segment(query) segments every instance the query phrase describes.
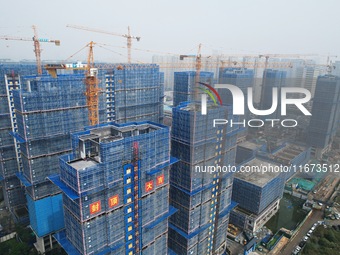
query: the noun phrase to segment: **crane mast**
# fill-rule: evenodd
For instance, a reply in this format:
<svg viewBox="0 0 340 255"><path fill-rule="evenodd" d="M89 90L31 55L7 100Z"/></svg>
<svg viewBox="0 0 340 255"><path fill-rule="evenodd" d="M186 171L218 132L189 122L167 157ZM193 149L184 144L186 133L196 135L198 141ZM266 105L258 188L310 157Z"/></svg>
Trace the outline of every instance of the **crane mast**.
<svg viewBox="0 0 340 255"><path fill-rule="evenodd" d="M195 62L196 70L195 80L194 91L194 101L199 100L198 97L198 90L197 88L200 81L200 74L202 65L201 52L201 44L199 44L198 50L196 58L196 64Z"/></svg>
<svg viewBox="0 0 340 255"><path fill-rule="evenodd" d="M34 41L34 51L36 59L37 69L38 76L39 75L43 74L42 73L41 57L41 53L40 42L39 42L37 30L35 25L33 25L32 28L34 32L33 43Z"/></svg>
<svg viewBox="0 0 340 255"><path fill-rule="evenodd" d="M97 79L98 69L94 67L94 59L93 48L95 43L92 41L88 44L89 50L89 51L87 59L87 65L85 75L85 79L86 91L85 93L87 101L88 111L88 117L90 124L91 125L95 125L99 124L99 90L98 86L99 82L98 77Z"/></svg>
<svg viewBox="0 0 340 255"><path fill-rule="evenodd" d="M128 25L128 30L127 41L128 57L128 63L131 63L131 52L132 42L132 38L130 32L130 28Z"/></svg>

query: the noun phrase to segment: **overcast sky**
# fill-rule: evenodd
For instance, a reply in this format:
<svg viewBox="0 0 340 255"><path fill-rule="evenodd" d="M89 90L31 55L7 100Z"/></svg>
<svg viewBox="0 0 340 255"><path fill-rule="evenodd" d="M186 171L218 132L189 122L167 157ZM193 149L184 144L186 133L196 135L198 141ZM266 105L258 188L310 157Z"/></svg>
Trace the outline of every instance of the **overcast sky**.
<svg viewBox="0 0 340 255"><path fill-rule="evenodd" d="M231 0L136 0L132 1L126 0L67 0L50 1L44 0L13 0L2 5L0 12L0 35L32 37L31 25L35 24L38 28L40 38L61 39L61 46L57 47L49 43L42 43L42 60L49 60L54 59L65 60L79 50L91 40L113 46L105 46L112 51L105 50L99 47L95 47L95 59L116 62L125 61L126 57L126 42L125 38L67 28L66 24L75 24L125 34L130 24L132 35L141 36L141 42L133 41L133 47L156 52L132 51L133 61L151 61L151 56L157 52L167 52L181 54L195 54L199 43L203 43L202 54L211 54L215 49L225 53L246 53L250 54L267 53L292 53L330 55L340 55L340 34L339 30L340 18L340 1L336 0ZM31 42L4 41L0 39L0 58L10 58L15 60L26 59L34 59L33 47ZM85 59L86 50L76 55L72 60Z"/></svg>

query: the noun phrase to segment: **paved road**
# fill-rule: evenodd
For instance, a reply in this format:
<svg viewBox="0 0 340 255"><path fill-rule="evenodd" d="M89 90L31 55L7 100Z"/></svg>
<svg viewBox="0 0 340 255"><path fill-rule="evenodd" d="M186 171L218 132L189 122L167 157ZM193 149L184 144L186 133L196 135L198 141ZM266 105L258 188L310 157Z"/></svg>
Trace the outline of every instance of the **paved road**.
<svg viewBox="0 0 340 255"><path fill-rule="evenodd" d="M280 251L279 255L291 255L295 247L300 243L302 239L307 233L315 222L322 220L323 220L323 215L324 207L323 205L322 210L313 210L313 212L300 229L299 231L294 238L290 240L290 241L284 249ZM325 201L329 201L330 196L331 196L335 189L336 185L332 185L328 187L328 191L327 194L322 194L324 195L320 197L320 200ZM335 224L336 222L332 223Z"/></svg>
<svg viewBox="0 0 340 255"><path fill-rule="evenodd" d="M313 210L313 211L310 216L303 225L293 239L290 240L290 241L287 245L279 254L282 255L291 255L295 247L300 243L302 239L307 233L315 222L319 221L323 219L322 216L323 212L320 210Z"/></svg>

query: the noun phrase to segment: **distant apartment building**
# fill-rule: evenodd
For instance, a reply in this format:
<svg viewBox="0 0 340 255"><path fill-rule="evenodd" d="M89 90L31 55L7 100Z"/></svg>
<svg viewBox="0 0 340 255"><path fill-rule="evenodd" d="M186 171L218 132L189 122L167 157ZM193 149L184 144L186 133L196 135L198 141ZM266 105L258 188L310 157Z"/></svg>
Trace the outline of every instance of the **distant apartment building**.
<svg viewBox="0 0 340 255"><path fill-rule="evenodd" d="M330 75L325 75L323 76L319 76L317 81L313 103L312 112L307 140L308 144L312 147L312 155L321 160L323 154L327 153L331 148L332 141L334 137L339 126L340 114L340 79L338 76Z"/></svg>
<svg viewBox="0 0 340 255"><path fill-rule="evenodd" d="M158 55L154 55L152 58L152 63L156 64L160 66L160 72L164 73L164 83L165 91L172 91L176 89L174 89L175 79L175 72L182 72L190 70L195 70L195 63L196 59L192 55L189 57L180 58L180 56ZM213 55L213 56L206 58L201 59L202 64L201 71L210 72L215 73L214 80L217 80L218 67L217 63L221 62L217 55Z"/></svg>
<svg viewBox="0 0 340 255"><path fill-rule="evenodd" d="M280 95L281 88L285 86L286 82L286 74L288 74L284 71L269 69L265 69L263 75L263 80L261 92L260 109L265 110L270 109L273 103L273 88L277 88L278 92L278 95ZM278 118L280 113L277 109L273 114L265 116L267 117L265 118Z"/></svg>
<svg viewBox="0 0 340 255"><path fill-rule="evenodd" d="M127 65L117 65L117 67L111 70L101 70L99 73L99 79L105 80L106 108L106 120L118 123L124 123L134 121L152 121L158 123L163 123L163 118L164 74L159 71L159 67L154 64L131 64Z"/></svg>
<svg viewBox="0 0 340 255"><path fill-rule="evenodd" d="M315 65L316 66L306 66L305 69L305 77L303 87L310 91L312 96L312 98L314 98L316 86L317 78L320 74L320 69L319 67Z"/></svg>
<svg viewBox="0 0 340 255"><path fill-rule="evenodd" d="M247 96L247 89L253 87L254 77L254 72L252 69L242 68L220 68L219 71L219 84L231 84L241 89L245 96L246 94ZM233 101L233 99L232 95L230 91L225 89L219 89L219 93L221 97L224 104L228 105L232 105Z"/></svg>
<svg viewBox="0 0 340 255"><path fill-rule="evenodd" d="M176 107L177 106L182 102L192 101L196 99L194 99L194 94L196 93L200 93L199 88L198 90L199 85L196 85L195 82L196 72L194 71L188 71L186 72L175 72L174 77L174 85L173 102L173 106ZM211 72L200 72L200 82L206 83L210 85L213 85L213 78L214 74Z"/></svg>
<svg viewBox="0 0 340 255"><path fill-rule="evenodd" d="M248 88L251 88L253 91L254 79L254 71L250 69L244 68L219 68L219 84L231 84L241 89L246 98L246 96L248 93ZM222 101L224 105L233 105L233 97L230 91L225 89L218 89L218 92L221 97ZM239 117L239 121L241 122L248 119L250 113L249 113L246 100L244 102L245 115ZM239 134L239 140L244 140L246 136L247 132L247 128L244 128Z"/></svg>
<svg viewBox="0 0 340 255"><path fill-rule="evenodd" d="M332 74L340 77L340 61L334 61L336 62L332 65L334 66L332 72Z"/></svg>
<svg viewBox="0 0 340 255"><path fill-rule="evenodd" d="M174 73L183 71L183 69L179 68L178 68L180 63L180 65L186 64L194 66L195 59L191 58L185 58L181 61L179 56L170 56L154 55L152 58L152 63L156 64L161 66L160 71L165 74L164 75L164 87L165 91L173 91L174 89Z"/></svg>

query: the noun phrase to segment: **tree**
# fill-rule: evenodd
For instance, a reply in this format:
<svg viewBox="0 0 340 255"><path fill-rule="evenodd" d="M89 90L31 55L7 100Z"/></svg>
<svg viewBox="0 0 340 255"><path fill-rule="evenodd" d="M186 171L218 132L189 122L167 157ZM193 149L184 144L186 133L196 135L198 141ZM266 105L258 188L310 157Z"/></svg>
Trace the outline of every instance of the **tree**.
<svg viewBox="0 0 340 255"><path fill-rule="evenodd" d="M330 243L326 238L323 237L319 239L318 244L321 246L327 247L331 244Z"/></svg>
<svg viewBox="0 0 340 255"><path fill-rule="evenodd" d="M332 229L331 231L330 231L326 233L325 233L324 237L331 242L337 242L337 238L336 238L334 233Z"/></svg>

